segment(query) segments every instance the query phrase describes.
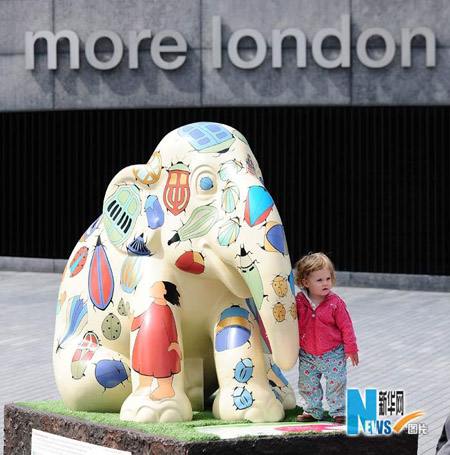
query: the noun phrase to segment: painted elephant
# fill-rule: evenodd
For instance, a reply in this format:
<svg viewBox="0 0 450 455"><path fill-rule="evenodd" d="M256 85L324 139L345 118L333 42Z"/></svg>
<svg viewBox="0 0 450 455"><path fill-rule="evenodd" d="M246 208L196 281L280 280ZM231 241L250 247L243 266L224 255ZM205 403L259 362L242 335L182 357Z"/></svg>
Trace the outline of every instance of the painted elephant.
<svg viewBox="0 0 450 455"><path fill-rule="evenodd" d="M146 164L127 167L116 175L106 191L102 214L84 233L70 257L62 278L57 309L54 349L54 367L56 380L62 399L72 410L119 411L122 419L144 422L190 421L193 410L203 409L204 399L216 391L212 411L217 418L230 420L277 421L283 418L285 409L295 407L295 396L280 369L290 369L296 363L299 348L293 277L282 224L273 200L265 188L259 167L244 136L230 126L209 122L199 122L181 127L166 135Z"/></svg>

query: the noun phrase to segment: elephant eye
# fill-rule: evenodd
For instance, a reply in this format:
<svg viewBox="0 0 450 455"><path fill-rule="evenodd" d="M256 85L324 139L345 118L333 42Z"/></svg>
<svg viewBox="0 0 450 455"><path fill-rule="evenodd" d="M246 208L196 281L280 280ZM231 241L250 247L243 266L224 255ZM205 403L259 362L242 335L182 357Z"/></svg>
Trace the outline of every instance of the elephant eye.
<svg viewBox="0 0 450 455"><path fill-rule="evenodd" d="M208 165L202 165L193 171L192 177L193 181L193 187L199 197L205 200L211 201L213 196L217 193L218 187L216 177L214 173L214 169Z"/></svg>
<svg viewBox="0 0 450 455"><path fill-rule="evenodd" d="M212 179L209 177L202 177L200 181L200 187L202 190L207 191L211 190L214 186Z"/></svg>

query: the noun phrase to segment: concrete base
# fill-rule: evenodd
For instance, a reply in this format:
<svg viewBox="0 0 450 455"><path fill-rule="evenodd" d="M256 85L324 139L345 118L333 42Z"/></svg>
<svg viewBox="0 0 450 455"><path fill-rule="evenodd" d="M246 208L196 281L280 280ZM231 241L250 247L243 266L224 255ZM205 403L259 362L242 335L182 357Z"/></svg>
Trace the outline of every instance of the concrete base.
<svg viewBox="0 0 450 455"><path fill-rule="evenodd" d="M31 453L31 431L35 429L111 448L129 451L133 454L197 454L218 454L241 453L264 454L282 453L286 455L300 453L322 455L333 453L368 455L416 455L418 446L418 436L402 433L398 435L370 437L365 436L349 437L343 434L322 435L306 434L299 436L247 438L201 442L184 442L164 437L143 433L132 429L102 425L83 420L39 411L15 405L5 405L5 436L4 455L27 455Z"/></svg>

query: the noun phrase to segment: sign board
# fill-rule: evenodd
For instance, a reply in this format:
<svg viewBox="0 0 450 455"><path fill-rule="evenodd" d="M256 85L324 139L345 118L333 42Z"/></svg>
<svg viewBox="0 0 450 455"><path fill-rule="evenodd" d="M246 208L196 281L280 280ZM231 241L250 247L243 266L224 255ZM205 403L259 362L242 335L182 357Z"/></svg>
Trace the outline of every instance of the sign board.
<svg viewBox="0 0 450 455"><path fill-rule="evenodd" d="M32 428L32 434L31 455L106 455L132 455L131 452L108 448L85 442L75 440L61 436L38 430Z"/></svg>

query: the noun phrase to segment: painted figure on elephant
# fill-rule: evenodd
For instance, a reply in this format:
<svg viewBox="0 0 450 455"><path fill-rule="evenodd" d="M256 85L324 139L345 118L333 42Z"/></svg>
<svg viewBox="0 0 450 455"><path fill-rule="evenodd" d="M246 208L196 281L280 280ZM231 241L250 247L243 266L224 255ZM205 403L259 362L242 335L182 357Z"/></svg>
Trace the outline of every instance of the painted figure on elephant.
<svg viewBox="0 0 450 455"><path fill-rule="evenodd" d="M272 198L264 185L260 169L244 136L230 126L209 122L199 122L178 128L164 137L146 164L129 166L115 175L106 192L102 214L84 233L70 257L62 278L57 309L54 349L54 365L56 380L62 399L72 409L94 411L120 411L121 419L145 422L190 421L193 410L203 409L205 399L215 393L213 412L217 418L229 420L246 419L256 422L277 421L283 418L285 409L295 407L295 396L281 370L293 368L298 354L298 335L292 271L282 223Z"/></svg>

